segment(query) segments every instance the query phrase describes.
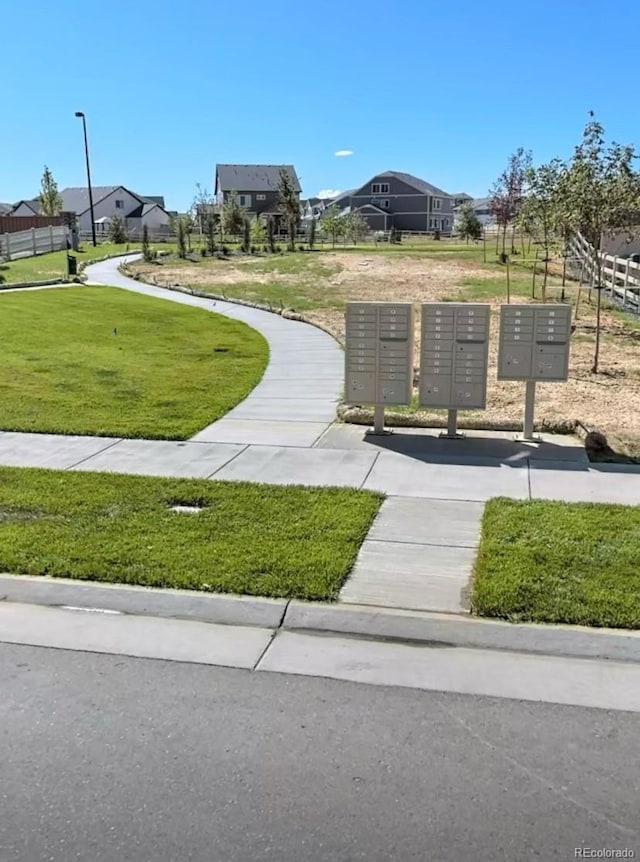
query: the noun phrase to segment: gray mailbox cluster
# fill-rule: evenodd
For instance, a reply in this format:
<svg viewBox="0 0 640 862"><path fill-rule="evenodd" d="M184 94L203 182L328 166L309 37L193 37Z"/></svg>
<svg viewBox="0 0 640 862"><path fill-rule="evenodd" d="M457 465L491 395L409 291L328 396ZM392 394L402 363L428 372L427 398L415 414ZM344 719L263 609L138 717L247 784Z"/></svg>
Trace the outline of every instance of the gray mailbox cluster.
<svg viewBox="0 0 640 862"><path fill-rule="evenodd" d="M568 377L569 349L571 330L571 305L518 305L502 305L500 316L500 330L498 364L498 380L565 381Z"/></svg>
<svg viewBox="0 0 640 862"><path fill-rule="evenodd" d="M403 405L411 402L413 383L413 361L414 315L412 303L365 302L348 302L346 309L346 372L345 391L347 400L378 405Z"/></svg>
<svg viewBox="0 0 640 862"><path fill-rule="evenodd" d="M451 409L484 409L486 402L490 309L490 305L461 303L428 303L422 305L420 381L419 402L421 406L437 407Z"/></svg>

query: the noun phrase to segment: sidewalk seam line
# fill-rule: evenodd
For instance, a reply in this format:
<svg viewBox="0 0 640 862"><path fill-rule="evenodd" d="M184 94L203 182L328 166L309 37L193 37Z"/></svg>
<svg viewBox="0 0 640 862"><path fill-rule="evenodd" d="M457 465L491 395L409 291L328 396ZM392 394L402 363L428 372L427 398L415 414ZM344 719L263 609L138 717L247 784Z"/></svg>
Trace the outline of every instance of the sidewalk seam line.
<svg viewBox="0 0 640 862"><path fill-rule="evenodd" d="M212 472L205 477L206 479L210 479L227 466L234 461L237 457L243 453L248 449L250 444L244 444L242 448L221 465Z"/></svg>
<svg viewBox="0 0 640 862"><path fill-rule="evenodd" d="M380 455L380 452L376 452L373 460L362 482L358 487L359 490L363 490L365 485L368 480L373 469ZM384 500L380 508L381 509L384 504ZM379 515L380 511L379 509L378 513L377 518Z"/></svg>
<svg viewBox="0 0 640 862"><path fill-rule="evenodd" d="M102 454L120 443L124 441L124 439L133 439L131 438L119 438L114 442L109 444L103 448L95 452L90 455L85 457L65 468L62 469L66 470L71 470L83 463L98 455Z"/></svg>

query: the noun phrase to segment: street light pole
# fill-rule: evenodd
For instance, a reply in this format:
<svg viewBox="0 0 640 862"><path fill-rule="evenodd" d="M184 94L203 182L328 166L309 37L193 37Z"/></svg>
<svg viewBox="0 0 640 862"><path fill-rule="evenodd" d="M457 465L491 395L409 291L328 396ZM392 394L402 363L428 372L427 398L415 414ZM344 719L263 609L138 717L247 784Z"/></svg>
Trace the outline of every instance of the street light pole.
<svg viewBox="0 0 640 862"><path fill-rule="evenodd" d="M97 244L92 191L90 169L88 142L85 113L76 110L75 116L82 119L83 127L86 162L88 188L91 222L93 247L96 247Z"/></svg>

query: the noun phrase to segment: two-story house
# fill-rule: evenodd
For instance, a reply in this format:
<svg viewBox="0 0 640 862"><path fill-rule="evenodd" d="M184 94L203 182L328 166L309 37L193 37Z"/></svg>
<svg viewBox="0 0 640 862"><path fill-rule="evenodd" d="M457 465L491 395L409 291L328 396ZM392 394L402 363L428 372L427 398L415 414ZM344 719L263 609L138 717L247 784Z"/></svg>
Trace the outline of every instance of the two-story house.
<svg viewBox="0 0 640 862"><path fill-rule="evenodd" d="M453 216L454 202L453 197L446 192L421 179L410 174L396 171L386 171L374 176L350 195L350 209L359 211L368 223L371 230L390 230L393 226L396 230L420 232L440 231L444 233L450 233L453 226Z"/></svg>
<svg viewBox="0 0 640 862"><path fill-rule="evenodd" d="M301 187L293 165L260 165L216 164L215 193L217 206L221 209L230 194L235 194L239 205L244 209L249 217L259 216L264 222L270 216L274 218L277 232L279 231L282 214L278 198L278 191L281 169L289 175L296 196L300 199Z"/></svg>
<svg viewBox="0 0 640 862"><path fill-rule="evenodd" d="M92 186L94 219L99 233L106 232L113 217L118 216L122 218L127 229L132 232L140 231L146 225L151 232L168 232L170 219L162 196L145 196L134 193L125 187L121 186ZM91 212L87 187L67 187L60 191L62 201L61 212L75 214L78 228L81 233L91 233ZM38 199L21 201L13 207L11 215L35 215L40 213L40 204Z"/></svg>

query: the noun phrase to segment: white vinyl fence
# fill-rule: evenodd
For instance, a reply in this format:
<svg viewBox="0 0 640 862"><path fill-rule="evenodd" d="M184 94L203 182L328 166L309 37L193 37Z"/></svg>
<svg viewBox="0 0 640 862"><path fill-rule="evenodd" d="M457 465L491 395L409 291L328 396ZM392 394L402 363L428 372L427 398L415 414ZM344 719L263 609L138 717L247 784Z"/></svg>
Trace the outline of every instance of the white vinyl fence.
<svg viewBox="0 0 640 862"><path fill-rule="evenodd" d="M0 234L0 258L7 260L34 256L54 251L67 249L68 243L69 230L67 226L50 226L40 228L31 228L20 232Z"/></svg>

